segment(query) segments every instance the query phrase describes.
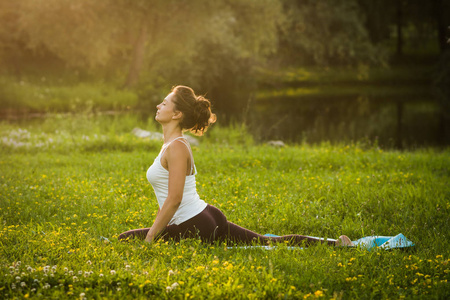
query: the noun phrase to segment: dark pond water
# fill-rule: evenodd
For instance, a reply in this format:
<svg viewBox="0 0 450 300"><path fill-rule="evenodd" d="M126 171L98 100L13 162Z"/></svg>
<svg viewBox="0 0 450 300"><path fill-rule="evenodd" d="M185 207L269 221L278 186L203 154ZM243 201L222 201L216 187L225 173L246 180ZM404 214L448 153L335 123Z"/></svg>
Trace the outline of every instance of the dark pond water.
<svg viewBox="0 0 450 300"><path fill-rule="evenodd" d="M345 96L341 97L302 97L298 98L284 97L261 99L253 102L247 116L247 122L255 136L261 140L281 140L291 142L303 142L316 143L324 141L339 142L359 141L376 142L381 146L398 148L407 147L439 145L443 143L440 130L441 115L439 105L432 98L414 97L399 97L386 99Z"/></svg>

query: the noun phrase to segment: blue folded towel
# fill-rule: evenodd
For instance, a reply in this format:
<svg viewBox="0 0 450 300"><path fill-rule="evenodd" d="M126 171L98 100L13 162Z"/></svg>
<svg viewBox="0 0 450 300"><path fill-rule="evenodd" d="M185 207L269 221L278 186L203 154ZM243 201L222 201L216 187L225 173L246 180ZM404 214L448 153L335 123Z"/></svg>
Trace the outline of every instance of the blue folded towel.
<svg viewBox="0 0 450 300"><path fill-rule="evenodd" d="M413 247L415 244L411 241L407 239L402 233L395 236L370 236L361 238L356 241L353 241L354 245L362 248L371 249L375 247L378 247L386 250L398 248L402 248Z"/></svg>

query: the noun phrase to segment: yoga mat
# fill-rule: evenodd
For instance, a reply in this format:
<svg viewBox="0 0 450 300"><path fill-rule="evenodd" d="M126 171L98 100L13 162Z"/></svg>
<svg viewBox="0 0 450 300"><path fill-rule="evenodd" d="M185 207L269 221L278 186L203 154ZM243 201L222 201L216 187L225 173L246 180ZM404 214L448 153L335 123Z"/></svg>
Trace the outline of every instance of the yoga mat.
<svg viewBox="0 0 450 300"><path fill-rule="evenodd" d="M406 248L415 246L416 245L401 233L395 236L369 236L361 238L355 241L351 241L356 245L354 246L341 246L344 247L353 248L358 247L369 250L377 247L385 250ZM257 248L269 250L275 249L277 246L240 246L236 247L228 247L229 249L238 248L242 248L246 249ZM288 249L304 249L301 247L289 246ZM265 236L274 237L278 237L277 235L271 234L265 234ZM319 239L324 241L324 238L318 237L313 237ZM328 239L326 240L336 241L336 239Z"/></svg>

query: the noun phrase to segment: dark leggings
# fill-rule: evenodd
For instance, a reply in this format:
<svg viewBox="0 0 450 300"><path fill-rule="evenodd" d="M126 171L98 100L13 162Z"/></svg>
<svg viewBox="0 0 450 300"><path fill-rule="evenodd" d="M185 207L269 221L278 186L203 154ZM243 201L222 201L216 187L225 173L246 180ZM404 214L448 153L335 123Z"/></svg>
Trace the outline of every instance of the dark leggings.
<svg viewBox="0 0 450 300"><path fill-rule="evenodd" d="M269 244L270 242L281 243L287 242L288 245L301 246L299 245L307 246L316 243L321 243L325 241L311 237L299 235L288 235L277 237L270 237L261 235L228 221L223 213L218 209L212 205L208 205L201 213L186 221L178 225L169 225L158 235L165 240L173 240L178 241L183 238L193 238L200 237L201 241L212 243L216 241L230 241L239 244ZM150 228L142 228L127 231L119 235L118 240L125 240L133 238L144 239ZM326 241L330 245L335 245L335 241Z"/></svg>

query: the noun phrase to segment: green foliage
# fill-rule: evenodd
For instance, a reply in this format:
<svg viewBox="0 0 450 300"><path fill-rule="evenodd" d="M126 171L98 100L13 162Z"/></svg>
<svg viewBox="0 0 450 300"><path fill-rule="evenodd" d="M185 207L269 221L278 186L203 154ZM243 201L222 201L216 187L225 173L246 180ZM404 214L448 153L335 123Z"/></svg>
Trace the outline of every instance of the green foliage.
<svg viewBox="0 0 450 300"><path fill-rule="evenodd" d="M287 234L294 233L331 237L346 234L355 239L367 235L394 235L401 232L417 244L411 251L393 251L332 248L320 245L301 250L292 250L281 244L273 250L230 248L223 244L205 245L196 240L184 240L179 243L159 242L149 245L142 242L120 243L116 238L120 232L134 228L150 226L156 214L157 202L145 177L145 172L159 151L160 142L139 139L129 134L129 128L136 126L152 130L153 122L129 117L103 117L99 119L84 116L76 118L63 117L39 122L1 123L0 222L0 298L112 298L116 299L157 298L337 298L385 299L390 298L449 298L449 200L450 154L448 150L425 149L420 151L383 151L376 147L359 144L310 146L306 144L277 148L251 143L241 146L242 126L228 129L215 126L207 133L206 140L193 148L198 170L198 190L202 198L223 210L229 220L261 233ZM70 132L57 147L44 147L43 142L53 146L61 132ZM107 137L103 147L96 147L101 135ZM5 146L12 139L16 145Z"/></svg>
<svg viewBox="0 0 450 300"><path fill-rule="evenodd" d="M266 57L276 51L277 39L277 26L282 18L279 0L243 1L149 1L107 0L99 2L84 0L69 5L58 0L43 1L25 0L14 4L0 2L0 20L7 24L8 30L0 30L0 58L5 64L4 73L19 78L34 68L41 74L75 71L85 76L110 80L115 86L131 88L141 95L148 95L149 90L160 90L176 84L191 85L197 90L214 96L220 109L229 114L241 110L243 101L256 86L252 75L255 67L264 63ZM46 102L50 105L55 104L58 110L58 103ZM53 63L56 70L49 68Z"/></svg>
<svg viewBox="0 0 450 300"><path fill-rule="evenodd" d="M188 85L214 99L214 106L230 121L244 118L236 117L254 98L261 83L257 81L256 71L262 69L275 69L280 66L354 66L361 77L365 77L370 66L386 65L395 50L396 38L393 28L399 24L404 33L404 53L421 53L425 56L437 55L438 49L435 41L438 36L442 45L448 13L444 13L447 4L441 1L424 4L420 1L325 0L321 1L259 0L182 1L106 0L100 1L80 0L73 4L58 0L30 0L14 1L0 0L0 60L2 64L1 76L14 77L17 82L26 81L29 76L56 77L66 83L74 81L74 85L84 85L90 81L106 81L113 89L130 88L138 95L147 108L149 103L163 91L177 84ZM47 109L59 111L75 105L79 110L90 110L91 103L92 92L80 98L67 96L68 91L53 91L57 96L48 98L42 91L32 92L0 83L0 100L8 109L20 110L24 104L29 109ZM92 101L110 109L121 109L135 101L122 94L117 96L118 101L127 98L121 106L114 100L103 100L101 95ZM434 22L437 17L439 29L439 35ZM35 99L38 94L46 99ZM271 86L280 84L276 79ZM60 104L60 97L67 104ZM85 85L79 89L90 89Z"/></svg>
<svg viewBox="0 0 450 300"><path fill-rule="evenodd" d="M298 64L331 65L354 65L358 63L373 64L379 64L385 62L387 55L385 49L371 42L364 24L363 15L356 0L304 1L294 3L288 0L284 4L286 19L281 28L280 38L282 58L288 65L294 62Z"/></svg>

